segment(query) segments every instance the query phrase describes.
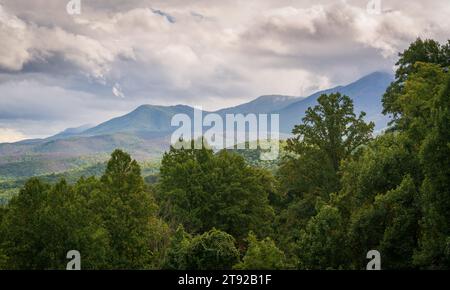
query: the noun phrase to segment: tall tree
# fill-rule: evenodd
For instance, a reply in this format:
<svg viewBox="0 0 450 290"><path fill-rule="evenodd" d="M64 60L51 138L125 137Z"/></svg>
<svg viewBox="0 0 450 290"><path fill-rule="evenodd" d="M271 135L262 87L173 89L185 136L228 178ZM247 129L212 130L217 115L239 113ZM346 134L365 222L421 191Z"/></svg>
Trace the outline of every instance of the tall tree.
<svg viewBox="0 0 450 290"><path fill-rule="evenodd" d="M382 99L384 109L383 113L388 114L393 114L395 124L402 113L401 106L402 103L397 100L403 94L404 86L409 76L417 71L416 63L420 62L436 64L444 68L450 66L450 39L446 45L440 45L437 41L430 39L423 40L419 38L411 44L406 50L399 54L399 59L396 64L397 68L395 78L395 80L388 88Z"/></svg>
<svg viewBox="0 0 450 290"><path fill-rule="evenodd" d="M420 149L420 159L424 169L425 177L421 190L421 203L423 212L423 216L420 223L421 229L421 235L419 239L420 248L415 257L415 262L422 267L429 268L446 269L450 269L450 132L449 128L450 120L450 74L446 73L447 80L444 88L433 103L432 115L433 128L426 137Z"/></svg>
<svg viewBox="0 0 450 290"><path fill-rule="evenodd" d="M300 237L300 231L305 228L310 218L317 214L316 207L317 200L328 201L330 193L339 191L339 172L341 161L353 154L357 148L370 140L374 124L364 122L364 111L357 116L354 112L353 101L347 96L337 93L328 95L321 95L318 99L318 105L307 110L302 124L295 126L293 132L295 136L287 141L287 148L288 154L283 158L277 175L281 185L281 189L286 198L286 209L280 212L276 220L277 241L288 256L291 258Z"/></svg>
<svg viewBox="0 0 450 290"><path fill-rule="evenodd" d="M112 267L118 269L142 269L155 267L158 262L158 248L165 244L167 228L157 217L157 207L150 192L146 190L138 163L126 153L120 150L116 150L112 154L104 174L101 179L103 190L93 197L93 205L101 214L110 235L112 251Z"/></svg>
<svg viewBox="0 0 450 290"><path fill-rule="evenodd" d="M160 203L163 217L175 226L181 223L192 234L208 231L214 227L220 230L225 231L242 241L251 229L257 233L267 232L270 228L274 213L269 203L268 196L273 187L265 171L250 167L241 156L228 152L224 150L216 154L205 148L200 150L190 149L171 149L164 157L162 161L160 182L158 186L158 199Z"/></svg>
<svg viewBox="0 0 450 290"><path fill-rule="evenodd" d="M312 108L308 108L302 124L295 126L293 133L295 137L288 140L288 150L294 153L301 155L308 152L312 148L321 152L329 159L335 171L339 170L340 161L350 155L356 148L370 140L374 126L374 122L365 123L364 119L365 113L361 112L358 117L354 112L353 101L347 96L337 93L328 95L321 95L318 99L319 104Z"/></svg>

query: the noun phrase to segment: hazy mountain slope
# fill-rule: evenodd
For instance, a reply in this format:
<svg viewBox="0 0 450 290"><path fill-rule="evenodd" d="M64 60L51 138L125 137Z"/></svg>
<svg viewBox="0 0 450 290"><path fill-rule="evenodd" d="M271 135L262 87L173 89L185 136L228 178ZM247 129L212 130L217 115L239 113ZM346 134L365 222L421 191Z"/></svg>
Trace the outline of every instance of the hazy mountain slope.
<svg viewBox="0 0 450 290"><path fill-rule="evenodd" d="M172 117L176 114L187 114L191 116L193 113L193 108L187 106L181 105L166 107L162 106L142 105L133 111L123 116L112 119L97 126L83 132L82 135L89 136L111 134L121 132L137 132L141 131L150 132L168 132L172 131L171 122Z"/></svg>
<svg viewBox="0 0 450 290"><path fill-rule="evenodd" d="M166 134L162 135L142 133L118 133L113 134L84 137L77 136L65 139L61 139L41 140L40 144L26 145L4 144L0 145L0 180L3 178L26 177L54 173L58 173L76 169L82 166L84 167L97 162L106 160L111 152L118 148L125 150L134 156L134 158L142 161L152 159L158 159L165 151L169 149L170 137Z"/></svg>
<svg viewBox="0 0 450 290"><path fill-rule="evenodd" d="M247 103L232 107L219 110L214 112L221 115L228 114L235 114L242 113L240 114L257 113L267 113L272 111L281 109L297 101L302 99L299 97L288 96L278 95L266 95L258 98Z"/></svg>
<svg viewBox="0 0 450 290"><path fill-rule="evenodd" d="M392 81L394 77L390 74L381 72L375 72L360 79L346 86L340 86L327 90L316 93L302 100L296 102L280 110L273 111L273 113L280 113L280 131L286 133L290 133L295 125L300 123L308 107L314 107L317 103L317 99L320 95L338 92L347 95L353 99L356 112L365 111L367 114L366 120L376 122L376 130L380 130L386 127L388 120L386 116L382 115L382 106L381 99L386 89Z"/></svg>
<svg viewBox="0 0 450 290"><path fill-rule="evenodd" d="M74 128L69 128L49 138L50 139L58 139L69 138L69 137L78 135L87 130L93 127L93 125L84 125Z"/></svg>
<svg viewBox="0 0 450 290"><path fill-rule="evenodd" d="M142 105L130 113L110 120L91 128L81 127L66 130L54 136L44 139L26 140L9 144L0 144L0 180L4 178L23 177L77 169L99 159L105 159L114 149L119 148L126 150L139 160L145 160L159 158L165 150L169 148L171 134L176 128L171 126L171 119L176 114L186 114L193 117L193 107L181 105L173 106L164 106ZM307 108L316 105L317 99L323 93L341 92L353 98L357 112L361 110L367 112L367 120L376 122L377 129L383 129L387 122L387 118L381 114L382 109L381 98L386 88L392 80L392 76L386 73L377 72L364 77L346 86L340 86L324 91L318 92L304 99L300 98L276 95L260 97L250 102L237 106L216 111L218 114L279 113L280 117L280 130L282 134L290 133L295 124L299 124Z"/></svg>

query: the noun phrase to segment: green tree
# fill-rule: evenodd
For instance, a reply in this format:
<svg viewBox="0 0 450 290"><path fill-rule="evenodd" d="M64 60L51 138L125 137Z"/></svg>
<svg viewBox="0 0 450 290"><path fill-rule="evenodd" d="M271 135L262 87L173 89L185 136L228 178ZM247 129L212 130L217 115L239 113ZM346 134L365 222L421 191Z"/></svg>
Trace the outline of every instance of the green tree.
<svg viewBox="0 0 450 290"><path fill-rule="evenodd" d="M203 234L196 236L193 238L187 250L186 257L186 268L192 270L231 270L233 265L239 262L239 252L235 246L235 240L231 235L219 230L213 229Z"/></svg>
<svg viewBox="0 0 450 290"><path fill-rule="evenodd" d="M434 64L420 62L416 62L413 66L415 70L414 73L410 74L407 79L403 84L402 93L397 96L393 102L397 108L399 114L396 120L396 128L408 134L413 141L418 145L424 139L434 125L432 121L432 111L435 105L436 96L444 89L445 83L447 73L440 67Z"/></svg>
<svg viewBox="0 0 450 290"><path fill-rule="evenodd" d="M185 232L183 226L179 226L174 234L171 239L171 241L166 254L163 266L164 269L175 270L187 270L187 262L186 260L187 256L187 252L189 248L192 238L192 236Z"/></svg>
<svg viewBox="0 0 450 290"><path fill-rule="evenodd" d="M358 147L369 141L375 124L372 122L368 124L364 122L365 113L363 112L357 117L354 111L353 101L347 96L336 93L328 95L321 95L318 99L319 104L314 107L307 110L302 124L295 126L293 133L295 137L288 140L288 150L300 155L307 153L313 148L324 154L330 161L335 171L339 170L340 161L347 157Z"/></svg>
<svg viewBox="0 0 450 290"><path fill-rule="evenodd" d="M12 198L8 205L8 209L2 220L0 238L2 243L2 247L5 255L9 256L7 267L11 269L32 269L40 266L32 258L38 256L38 250L33 244L36 240L36 234L37 212L45 200L46 191L50 188L36 179L30 179L20 191L18 195Z"/></svg>
<svg viewBox="0 0 450 290"><path fill-rule="evenodd" d="M168 228L157 217L157 207L150 192L146 190L138 163L126 153L120 150L116 150L112 154L104 174L101 178L102 190L97 192L93 197L92 205L101 215L110 236L112 252L111 267L118 269L143 269L156 267L161 257L158 252L164 248L167 241L167 234Z"/></svg>
<svg viewBox="0 0 450 290"><path fill-rule="evenodd" d="M377 197L375 204L376 210L383 211L385 219L385 227L383 235L379 248L383 256L383 268L388 269L405 269L414 267L412 261L414 251L417 246L417 238L419 230L418 223L420 213L418 205L418 191L411 176L407 175L402 182L397 188Z"/></svg>
<svg viewBox="0 0 450 290"><path fill-rule="evenodd" d="M345 224L343 219L340 214L338 209L329 205L321 205L317 215L311 218L306 227L302 232L298 245L299 269L338 269L345 268L348 263L348 251L346 244Z"/></svg>
<svg viewBox="0 0 450 290"><path fill-rule="evenodd" d="M374 249L381 252L384 269L405 269L412 268L412 259L414 251L417 246L418 222L420 212L418 206L418 191L412 179L408 174L403 180L399 186L394 189L376 196L374 203L368 203L355 210L349 222L347 244L351 250L353 263L352 267L358 269L364 269L367 262L365 256L367 252Z"/></svg>
<svg viewBox="0 0 450 290"><path fill-rule="evenodd" d="M447 72L447 80L444 88L437 96L434 102L431 114L432 118L433 128L426 137L420 149L420 159L424 169L425 177L421 190L421 201L423 216L420 223L421 229L421 235L419 239L420 248L415 257L416 265L427 268L450 269L450 132L449 128L450 120L450 77Z"/></svg>
<svg viewBox="0 0 450 290"><path fill-rule="evenodd" d="M403 52L399 54L399 59L397 63L396 78L394 82L389 86L384 95L382 100L384 109L383 113L388 114L392 114L394 118L394 123L398 120L403 113L401 107L402 103L397 99L404 94L404 85L408 78L417 71L416 63L419 62L434 64L438 65L441 67L446 67L450 66L450 41L444 45L439 44L437 41L429 39L423 40L419 38L414 42Z"/></svg>
<svg viewBox="0 0 450 290"><path fill-rule="evenodd" d="M244 257L241 263L237 264L232 268L242 270L279 270L285 268L285 255L281 250L277 248L274 241L269 237L266 238L258 242L257 237L256 237L251 231L247 239L248 247Z"/></svg>
<svg viewBox="0 0 450 290"><path fill-rule="evenodd" d="M281 185L281 190L285 197L286 207L277 217L276 226L278 243L287 255L291 259L299 238L301 230L305 228L311 217L317 215L316 204L319 200L327 202L330 194L339 190L339 171L342 160L350 157L361 146L367 143L371 139L374 123L364 123L364 111L358 117L354 112L353 102L349 97L338 93L327 95L321 95L318 99L318 105L307 110L302 124L295 126L293 132L296 136L288 140L286 149L289 153L282 160L277 176Z"/></svg>
<svg viewBox="0 0 450 290"><path fill-rule="evenodd" d="M67 262L66 255L69 250L78 250L82 255L82 266L85 270L106 267L109 241L107 231L102 227L100 218L96 213L89 211L86 200L82 197L76 195L75 190L63 180L51 187L35 179L30 179L19 194L11 200L1 226L2 248L7 258L6 267L10 269L65 269Z"/></svg>
<svg viewBox="0 0 450 290"><path fill-rule="evenodd" d="M340 189L338 207L347 219L353 211L363 206L373 204L377 195L394 189L401 184L404 176L408 174L412 176L414 180L421 180L422 176L418 157L414 153L414 142L411 141L406 134L392 133L386 133L376 138L352 157L347 159L342 162L341 171L341 191Z"/></svg>
<svg viewBox="0 0 450 290"><path fill-rule="evenodd" d="M158 200L161 206L162 216L173 225L182 224L189 233L200 233L215 228L228 232L239 240L243 240L249 231L262 232L269 230L274 214L273 210L269 204L268 196L272 190L272 183L266 171L250 167L241 156L229 152L225 150L215 154L209 149L196 150L171 148L170 152L166 153L162 161L160 182L158 186Z"/></svg>

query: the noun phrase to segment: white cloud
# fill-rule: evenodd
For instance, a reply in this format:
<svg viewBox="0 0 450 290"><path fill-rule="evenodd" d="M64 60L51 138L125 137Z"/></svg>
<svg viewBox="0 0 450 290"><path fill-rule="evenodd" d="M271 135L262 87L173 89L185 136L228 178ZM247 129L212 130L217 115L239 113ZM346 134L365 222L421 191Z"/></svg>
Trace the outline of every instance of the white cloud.
<svg viewBox="0 0 450 290"><path fill-rule="evenodd" d="M116 83L116 85L115 83L112 89L112 93L116 96L121 98L125 98L125 94L122 91L120 85Z"/></svg>
<svg viewBox="0 0 450 290"><path fill-rule="evenodd" d="M8 14L0 4L0 37L2 45L0 45L0 68L15 71L22 69L24 63L31 59L31 56L27 49L29 45L28 34L27 28L25 23L13 15Z"/></svg>
<svg viewBox="0 0 450 290"><path fill-rule="evenodd" d="M6 128L0 128L0 143L10 143L18 141L23 140L26 136L20 132L17 131L12 129Z"/></svg>
<svg viewBox="0 0 450 290"><path fill-rule="evenodd" d="M127 48L108 41L104 41L79 33L74 33L67 31L56 25L54 27L40 26L33 23L28 23L11 14L0 4L0 36L3 42L6 46L1 45L0 52L0 67L7 70L18 71L22 70L25 64L29 62L43 62L52 57L60 55L66 61L72 64L86 75L92 77L100 79L104 78L116 58L121 56L128 57L132 57L132 53Z"/></svg>
<svg viewBox="0 0 450 290"><path fill-rule="evenodd" d="M76 122L91 123L111 115L107 112L124 112L142 103L165 104L183 103L200 106L210 110L250 100L264 94L306 95L320 89L350 82L363 75L376 70L391 70L398 53L418 36L435 38L441 41L446 40L450 25L448 0L429 0L426 5L408 0L382 1L383 14L373 16L366 11L367 1L354 0L340 1L324 0L320 1L304 0L214 1L175 0L83 1L82 15L70 16L65 11L66 1L54 0L40 1L18 0L3 0L0 10L0 126L8 120L8 128L22 128L24 117L31 122L50 120L64 126L77 126ZM20 131L28 136L30 129Z"/></svg>

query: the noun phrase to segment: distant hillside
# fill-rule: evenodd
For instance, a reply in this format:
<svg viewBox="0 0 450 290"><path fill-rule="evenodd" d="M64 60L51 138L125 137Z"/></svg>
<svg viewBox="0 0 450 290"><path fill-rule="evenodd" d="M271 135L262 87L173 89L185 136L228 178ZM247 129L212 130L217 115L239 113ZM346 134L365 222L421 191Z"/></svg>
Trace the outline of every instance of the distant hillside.
<svg viewBox="0 0 450 290"><path fill-rule="evenodd" d="M297 97L278 95L265 95L247 103L243 104L233 107L222 109L215 112L221 115L228 114L236 114L240 113L243 114L254 113L258 113L262 114L264 113L268 113L275 110L279 110L289 105L302 99L303 98Z"/></svg>
<svg viewBox="0 0 450 290"><path fill-rule="evenodd" d="M70 128L54 136L44 139L26 140L9 144L0 144L0 180L13 178L64 172L92 165L92 163L104 161L114 149L121 148L133 155L133 157L141 161L157 159L169 148L171 133L177 128L171 127L171 119L176 114L186 114L193 117L194 108L185 105L167 106L143 105L128 114L115 118L93 127L87 125L76 128ZM300 123L305 111L308 107L316 105L318 97L324 93L340 92L349 96L354 100L356 111L364 110L367 114L366 120L375 122L377 130L385 128L389 119L381 114L382 108L381 97L393 78L389 73L376 72L362 78L346 86L340 86L316 93L306 98L275 95L262 96L250 102L233 107L223 109L215 112L221 115L229 114L268 113L280 113L280 130L281 136L287 136L295 125Z"/></svg>
<svg viewBox="0 0 450 290"><path fill-rule="evenodd" d="M77 135L93 127L93 125L84 125L79 127L73 128L69 128L51 137L51 139L62 139Z"/></svg>
<svg viewBox="0 0 450 290"><path fill-rule="evenodd" d="M290 133L296 124L301 123L301 119L303 118L308 107L314 107L317 103L317 99L320 95L339 92L352 98L354 102L356 112L363 111L367 113L366 120L375 122L376 126L376 130L382 130L387 126L388 118L382 114L382 104L381 100L384 93L389 85L393 80L393 76L390 74L381 72L377 72L366 76L346 86L340 86L323 91L318 92L302 100L296 102L280 110L275 112L280 114L280 131L286 133Z"/></svg>
<svg viewBox="0 0 450 290"><path fill-rule="evenodd" d="M168 132L172 131L171 122L172 117L176 114L187 114L191 116L193 113L193 108L187 106L181 105L165 107L164 106L142 105L130 113L123 116L112 119L97 126L82 132L82 135L89 136L128 132Z"/></svg>

